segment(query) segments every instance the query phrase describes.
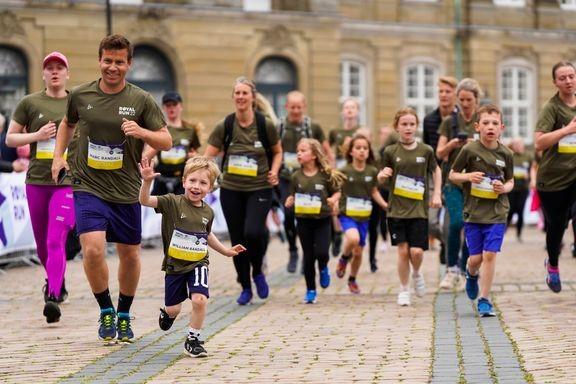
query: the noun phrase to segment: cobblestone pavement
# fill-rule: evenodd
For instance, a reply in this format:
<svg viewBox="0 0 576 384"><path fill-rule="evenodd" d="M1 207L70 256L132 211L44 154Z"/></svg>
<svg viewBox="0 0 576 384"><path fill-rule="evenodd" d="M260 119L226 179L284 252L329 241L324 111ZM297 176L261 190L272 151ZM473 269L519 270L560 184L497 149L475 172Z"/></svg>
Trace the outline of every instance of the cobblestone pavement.
<svg viewBox="0 0 576 384"><path fill-rule="evenodd" d="M412 307L399 307L396 303L398 282L395 270L396 254L393 248L378 254L380 270L373 274L368 271L368 262L363 264L358 280L362 295L349 294L345 281L332 274L332 286L319 293L317 305L302 305L305 286L302 276L285 273L286 248L276 240L271 243L268 260L271 298L247 307L236 306L235 300L239 292L231 260L215 254L211 257L211 297L204 335L209 358L191 359L182 354L189 309L189 303L169 333L159 331L157 324L158 308L163 304L163 273L159 271L161 256L159 249L143 250L140 286L133 307L133 325L138 341L132 345L102 346L96 337L98 310L85 278L80 261L69 262L67 274L70 302L62 306L63 319L54 325L47 325L42 315L42 296L43 272L41 267L12 268L0 277L0 311L6 320L0 341L0 382L140 382L163 383L200 381L204 383L353 383L401 382L406 383L573 383L576 364L576 264L567 246L560 262L563 290L560 294L550 293L543 280L544 237L534 229L528 229L523 244L511 237L505 242L503 255L499 255L494 298L499 318L478 319L469 300L460 292L435 293L440 273L436 251L427 251L423 269L430 293L422 298L413 297ZM109 257L111 276L115 280L117 258ZM111 281L111 292L117 295L117 282ZM333 271L336 263L334 257L329 265Z"/></svg>

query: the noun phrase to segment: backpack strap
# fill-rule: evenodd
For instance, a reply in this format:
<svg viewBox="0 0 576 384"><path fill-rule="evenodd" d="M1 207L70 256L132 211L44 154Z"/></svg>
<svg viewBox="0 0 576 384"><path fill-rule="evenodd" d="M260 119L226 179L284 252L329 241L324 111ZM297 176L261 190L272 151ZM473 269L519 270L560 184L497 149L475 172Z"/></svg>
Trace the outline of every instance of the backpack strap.
<svg viewBox="0 0 576 384"><path fill-rule="evenodd" d="M232 140L233 126L235 118L235 113L227 115L224 121L224 131L223 150L223 154L221 166L223 170L223 168L228 154L228 149L230 145Z"/></svg>
<svg viewBox="0 0 576 384"><path fill-rule="evenodd" d="M304 133L306 138L311 138L312 136L311 128L312 124L311 118L308 116L304 116Z"/></svg>
<svg viewBox="0 0 576 384"><path fill-rule="evenodd" d="M452 135L451 139L456 138L458 134L458 109L455 108L451 113L451 129Z"/></svg>
<svg viewBox="0 0 576 384"><path fill-rule="evenodd" d="M263 146L265 150L269 168L271 168L273 155L271 149L271 147L266 130L266 119L264 115L260 113L255 111L254 113L258 132L258 137Z"/></svg>

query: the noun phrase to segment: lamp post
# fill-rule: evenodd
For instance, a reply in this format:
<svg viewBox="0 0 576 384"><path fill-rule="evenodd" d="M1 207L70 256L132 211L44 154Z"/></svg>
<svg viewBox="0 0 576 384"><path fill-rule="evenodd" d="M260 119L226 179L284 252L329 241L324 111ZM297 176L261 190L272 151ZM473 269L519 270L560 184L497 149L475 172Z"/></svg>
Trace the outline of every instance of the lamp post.
<svg viewBox="0 0 576 384"><path fill-rule="evenodd" d="M111 4L111 0L106 0L106 20L107 32L107 36L110 36L112 33L112 19Z"/></svg>

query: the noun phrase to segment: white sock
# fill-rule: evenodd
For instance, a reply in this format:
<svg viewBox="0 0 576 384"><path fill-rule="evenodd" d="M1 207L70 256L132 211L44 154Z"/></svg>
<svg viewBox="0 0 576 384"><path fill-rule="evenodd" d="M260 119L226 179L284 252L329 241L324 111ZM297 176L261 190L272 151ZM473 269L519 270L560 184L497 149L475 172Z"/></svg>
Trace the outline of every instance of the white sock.
<svg viewBox="0 0 576 384"><path fill-rule="evenodd" d="M199 339L200 335L200 330L196 329L190 327L188 331L188 333L189 335L198 339Z"/></svg>
<svg viewBox="0 0 576 384"><path fill-rule="evenodd" d="M400 288L401 292L406 292L408 291L409 293L410 288L409 290L409 285L403 285L401 284Z"/></svg>

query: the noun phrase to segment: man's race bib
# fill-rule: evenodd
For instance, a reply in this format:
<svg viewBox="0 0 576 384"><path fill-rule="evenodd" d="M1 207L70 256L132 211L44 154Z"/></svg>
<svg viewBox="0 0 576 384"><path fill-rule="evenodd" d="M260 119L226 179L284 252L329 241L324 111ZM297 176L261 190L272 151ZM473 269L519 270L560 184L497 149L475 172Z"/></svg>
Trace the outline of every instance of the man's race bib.
<svg viewBox="0 0 576 384"><path fill-rule="evenodd" d="M186 232L181 230L175 229L172 235L168 251L168 256L181 260L192 261L199 261L206 257L208 251L207 234L205 233Z"/></svg>
<svg viewBox="0 0 576 384"><path fill-rule="evenodd" d="M319 195L300 193L295 193L295 214L319 214L321 210L322 203L321 198Z"/></svg>
<svg viewBox="0 0 576 384"><path fill-rule="evenodd" d="M516 179L522 179L524 180L528 178L529 174L529 172L527 168L522 166L514 166L513 171L513 177Z"/></svg>
<svg viewBox="0 0 576 384"><path fill-rule="evenodd" d="M398 196L416 200L423 200L424 196L425 186L424 181L419 178L413 178L406 176L398 174L396 178L394 189L393 193Z"/></svg>
<svg viewBox="0 0 576 384"><path fill-rule="evenodd" d="M247 156L241 155L230 155L228 158L227 172L231 174L253 177L257 176L258 169L258 165L256 159L251 158Z"/></svg>
<svg viewBox="0 0 576 384"><path fill-rule="evenodd" d="M565 136L559 141L558 146L558 152L561 153L575 154L576 152L576 134L571 134L566 136Z"/></svg>
<svg viewBox="0 0 576 384"><path fill-rule="evenodd" d="M372 203L370 199L347 197L346 200L346 210L345 214L350 217L357 217L366 218L370 216L372 209Z"/></svg>
<svg viewBox="0 0 576 384"><path fill-rule="evenodd" d="M492 179L489 177L484 177L480 183L471 183L471 195L479 198L488 199L498 199L498 194L494 190L492 183Z"/></svg>
<svg viewBox="0 0 576 384"><path fill-rule="evenodd" d="M287 152L283 152L283 159L285 168L286 168L291 171L295 170L300 168L300 164L297 159L297 154L295 153Z"/></svg>
<svg viewBox="0 0 576 384"><path fill-rule="evenodd" d="M124 144L114 145L101 145L93 143L89 141L88 144L88 156L87 163L89 167L102 170L112 170L121 169L123 164L123 150Z"/></svg>
<svg viewBox="0 0 576 384"><path fill-rule="evenodd" d="M184 163L186 159L187 152L185 147L181 145L172 147L169 151L160 151L160 158L163 164L168 164L175 165Z"/></svg>
<svg viewBox="0 0 576 384"><path fill-rule="evenodd" d="M36 142L36 159L54 159L54 154L56 143L56 138L52 138ZM63 156L65 160L67 156L67 149Z"/></svg>

